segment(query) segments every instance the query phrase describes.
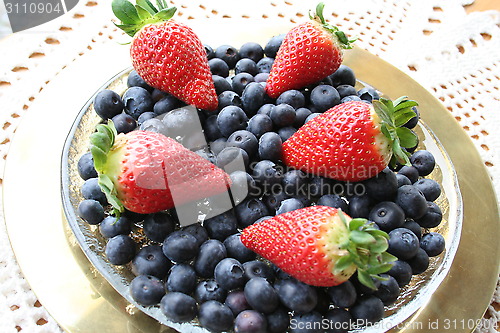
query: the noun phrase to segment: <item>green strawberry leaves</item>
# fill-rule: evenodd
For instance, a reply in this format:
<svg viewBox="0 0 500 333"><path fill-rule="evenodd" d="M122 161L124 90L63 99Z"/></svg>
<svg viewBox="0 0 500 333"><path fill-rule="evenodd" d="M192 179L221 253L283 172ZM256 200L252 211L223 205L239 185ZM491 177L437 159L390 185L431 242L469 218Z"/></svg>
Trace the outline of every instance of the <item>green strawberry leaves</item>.
<svg viewBox="0 0 500 333"><path fill-rule="evenodd" d="M380 98L380 100L373 100L373 106L375 111L381 120L381 131L390 141L392 145L393 158L391 160L392 165L398 162L404 165L410 165L409 154L404 148L411 148L418 144L418 140L416 134L408 128L402 126L405 124L417 114L411 109L419 104L415 101L409 100L406 96L402 96L393 101L385 98Z"/></svg>
<svg viewBox="0 0 500 333"><path fill-rule="evenodd" d="M310 19L319 22L326 31L335 36L337 40L340 47L344 49L352 49L351 43L355 42L358 39L349 39L344 32L339 29L338 27L328 24L324 18L323 12L325 5L324 3L320 2L316 7L315 13L309 13Z"/></svg>
<svg viewBox="0 0 500 333"><path fill-rule="evenodd" d="M172 18L176 11L176 7L168 7L166 0L157 0L157 8L148 0L136 0L136 5L133 5L129 0L113 0L111 6L112 6L112 10L115 15L121 22L121 24L114 24L132 37L145 25L167 21Z"/></svg>

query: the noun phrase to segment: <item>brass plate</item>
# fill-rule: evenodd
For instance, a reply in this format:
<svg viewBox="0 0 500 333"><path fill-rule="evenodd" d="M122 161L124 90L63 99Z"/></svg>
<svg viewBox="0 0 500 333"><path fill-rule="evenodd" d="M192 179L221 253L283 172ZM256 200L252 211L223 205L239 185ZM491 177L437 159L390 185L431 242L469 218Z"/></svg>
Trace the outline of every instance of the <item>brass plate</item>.
<svg viewBox="0 0 500 333"><path fill-rule="evenodd" d="M40 94L19 128L11 146L4 177L3 194L4 212L10 240L18 261L24 274L40 301L63 328L70 332L164 332L170 330L128 304L91 265L81 251L64 218L61 205L60 162L64 141L80 108L102 83L130 64L126 50L123 46L109 45L93 52L91 57L83 57L68 67ZM463 210L463 233L457 253L448 275L429 300L407 323L418 323L395 331L428 331L436 326L438 331L448 328L452 332L471 332L489 304L498 276L499 247L495 246L499 230L498 209L491 182L478 154L470 140L446 109L424 89L404 74L378 58L359 49L348 52L345 63L354 69L359 79L375 86L389 96L407 95L420 102L423 119L435 133L451 158L457 172L464 203ZM287 30L263 22L251 24L255 27L260 26L259 32L243 33L234 29L239 25L232 23L217 25L215 30L228 32L224 37L213 34L214 28L208 29L200 23L192 24L204 42L215 46L226 42L238 47L245 41L266 42L269 37Z"/></svg>

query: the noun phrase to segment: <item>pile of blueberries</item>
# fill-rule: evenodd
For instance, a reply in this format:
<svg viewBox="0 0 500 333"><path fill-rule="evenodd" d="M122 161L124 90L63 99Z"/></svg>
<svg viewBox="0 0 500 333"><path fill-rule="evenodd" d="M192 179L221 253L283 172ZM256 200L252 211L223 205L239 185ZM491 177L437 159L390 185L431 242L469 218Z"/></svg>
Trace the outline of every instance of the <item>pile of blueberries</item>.
<svg viewBox="0 0 500 333"><path fill-rule="evenodd" d="M289 90L274 100L265 94L265 83L283 35L272 38L264 48L255 43L246 43L239 50L227 44L214 49L205 46L219 100L219 110L211 112L192 108L170 95L150 87L133 70L128 77L128 90L121 96L110 90L103 90L96 95L93 108L103 120L112 119L119 133L126 133L137 128L159 132L174 138L200 155L228 172L233 182L231 189L248 188L248 194L238 200L234 208L201 222L180 228L175 209L145 216L127 211L118 219L111 215L106 198L100 189L90 153L82 155L78 163L78 170L84 181L81 192L84 199L78 207L78 215L90 224L98 226L98 232L107 240L105 254L112 265L127 265L136 276L130 283L130 294L137 303L144 306L159 306L165 317L174 322L189 322L193 320L210 332L346 332L357 324L373 324L384 317L384 307L395 303L401 289L410 282L412 275L423 273L429 266L429 258L441 254L445 247L444 238L438 233L428 230L441 224L442 212L435 202L441 194L440 184L426 177L434 170L435 160L429 151L411 149L411 165L384 169L378 176L359 183L346 183L306 174L298 170L287 169L280 161L282 143L306 122L335 105L346 101L361 100L369 103L380 96L371 86L355 89L356 79L352 70L343 65L334 73L317 84L301 90ZM399 259L382 280L375 280L378 290L371 290L360 284L355 276L341 285L328 288L312 287L296 280L243 246L238 233L245 227L276 215L310 205L324 205L340 208L352 217L365 217L390 235L388 251ZM140 248L132 236L140 227L149 241ZM231 170L231 162L237 158L243 161L243 170ZM416 126L419 117L416 108L416 116L405 125L411 129Z"/></svg>

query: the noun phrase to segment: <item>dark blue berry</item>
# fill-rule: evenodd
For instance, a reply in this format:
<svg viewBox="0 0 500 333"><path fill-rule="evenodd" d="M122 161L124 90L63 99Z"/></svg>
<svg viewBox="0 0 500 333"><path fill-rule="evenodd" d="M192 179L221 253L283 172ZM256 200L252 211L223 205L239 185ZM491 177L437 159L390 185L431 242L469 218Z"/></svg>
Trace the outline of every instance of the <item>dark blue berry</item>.
<svg viewBox="0 0 500 333"><path fill-rule="evenodd" d="M88 223L93 225L97 225L105 218L105 214L103 206L99 202L95 200L84 200L79 203L77 210L78 215Z"/></svg>
<svg viewBox="0 0 500 333"><path fill-rule="evenodd" d="M117 115L112 118L113 123L118 133L127 133L133 130L137 127L137 123L135 119L131 116L125 113L122 113Z"/></svg>
<svg viewBox="0 0 500 333"><path fill-rule="evenodd" d="M420 247L416 255L407 261L410 266L411 266L413 275L419 274L425 272L429 266L429 256L425 250L421 248Z"/></svg>
<svg viewBox="0 0 500 333"><path fill-rule="evenodd" d="M377 201L392 200L396 194L398 188L396 174L387 167L378 174L376 176L366 180L362 183L364 184L366 193L373 199Z"/></svg>
<svg viewBox="0 0 500 333"><path fill-rule="evenodd" d="M257 66L259 73L270 73L275 59L267 57L265 58L263 58L257 62Z"/></svg>
<svg viewBox="0 0 500 333"><path fill-rule="evenodd" d="M267 331L267 321L266 317L262 314L254 310L245 310L237 315L235 319L234 325L234 329L235 333L261 333Z"/></svg>
<svg viewBox="0 0 500 333"><path fill-rule="evenodd" d="M260 138L264 133L272 131L273 127L272 119L268 116L263 114L256 114L249 120L247 130L254 134L257 138Z"/></svg>
<svg viewBox="0 0 500 333"><path fill-rule="evenodd" d="M317 116L318 116L322 113L315 112L313 113L312 113L308 116L307 117L305 120L304 124L313 119ZM311 109L310 107L309 109Z"/></svg>
<svg viewBox="0 0 500 333"><path fill-rule="evenodd" d="M339 307L343 308L347 308L353 305L357 298L357 293L355 288L351 281L348 280L339 285L327 288L327 292L333 304Z"/></svg>
<svg viewBox="0 0 500 333"><path fill-rule="evenodd" d="M266 95L264 86L262 84L255 82L250 82L244 89L241 96L243 107L247 115L250 117L254 116L260 108L265 103L267 99L267 95Z"/></svg>
<svg viewBox="0 0 500 333"><path fill-rule="evenodd" d="M169 95L169 94L165 92L155 88L151 93L151 95L154 101L157 102L163 98Z"/></svg>
<svg viewBox="0 0 500 333"><path fill-rule="evenodd" d="M398 188L404 185L410 185L412 184L410 180L405 175L398 173L396 175L397 180L397 184Z"/></svg>
<svg viewBox="0 0 500 333"><path fill-rule="evenodd" d="M227 90L229 91L224 91L220 94L218 96L218 110L222 110L224 108L228 106L232 106L241 107L243 106L242 101L240 95L235 92L231 90Z"/></svg>
<svg viewBox="0 0 500 333"><path fill-rule="evenodd" d="M147 84L137 72L136 70L132 70L129 74L127 78L127 86L130 87L140 87L145 89L148 91L152 91L153 89L152 87Z"/></svg>
<svg viewBox="0 0 500 333"><path fill-rule="evenodd" d="M94 108L96 113L104 120L110 119L122 112L124 108L124 104L120 96L115 92L111 90L106 89L99 92L94 99Z"/></svg>
<svg viewBox="0 0 500 333"><path fill-rule="evenodd" d="M422 235L422 231L421 227L418 223L413 220L409 219L407 219L403 225L402 227L411 230L417 237L420 241Z"/></svg>
<svg viewBox="0 0 500 333"><path fill-rule="evenodd" d="M242 130L246 128L248 122L248 118L244 111L240 107L234 106L227 106L221 110L217 117L217 122L219 129L224 136L228 137L234 132L238 130Z"/></svg>
<svg viewBox="0 0 500 333"><path fill-rule="evenodd" d="M254 82L254 79L252 74L246 73L242 73L236 74L232 79L232 87L234 92L241 96L246 86L250 83Z"/></svg>
<svg viewBox="0 0 500 333"><path fill-rule="evenodd" d="M198 247L202 245L205 241L209 239L208 232L204 226L203 226L199 223L196 223L189 225L182 228L181 230L185 231L193 235L197 240Z"/></svg>
<svg viewBox="0 0 500 333"><path fill-rule="evenodd" d="M244 263L253 260L255 260L256 256L255 252L252 251L242 244L239 234L233 234L225 239L223 243L226 248L228 257L234 258L238 260L239 262Z"/></svg>
<svg viewBox="0 0 500 333"><path fill-rule="evenodd" d="M203 327L212 332L223 332L228 331L233 328L234 321L234 317L231 309L227 306L219 302L215 301L209 301L202 304L199 309L198 319L202 327Z"/></svg>
<svg viewBox="0 0 500 333"><path fill-rule="evenodd" d="M406 166L402 166L398 173L403 175L407 177L413 185L417 180L418 182L419 175L418 171L414 166L410 166L404 165Z"/></svg>
<svg viewBox="0 0 500 333"><path fill-rule="evenodd" d="M299 200L295 198L290 198L282 201L276 212L277 215L285 213L299 209L304 208L304 204Z"/></svg>
<svg viewBox="0 0 500 333"><path fill-rule="evenodd" d="M350 312L352 316L355 321L361 321L367 324L371 324L377 322L383 318L384 314L384 305L382 301L378 298L374 296L365 296L360 298L359 298L357 302L351 307Z"/></svg>
<svg viewBox="0 0 500 333"><path fill-rule="evenodd" d="M194 262L193 266L198 276L204 278L208 278L213 277L215 267L222 259L226 258L227 254L226 250L222 242L214 239L210 239L203 243L200 247L199 253Z"/></svg>
<svg viewBox="0 0 500 333"><path fill-rule="evenodd" d="M235 68L235 74L243 73L247 73L253 76L255 76L259 72L257 67L256 62L251 59L247 58L242 58L236 63Z"/></svg>
<svg viewBox="0 0 500 333"><path fill-rule="evenodd" d="M296 115L295 110L291 105L285 104L278 104L275 108L271 110L270 115L271 120L272 120L274 125L279 128L284 127L291 126L294 124Z"/></svg>
<svg viewBox="0 0 500 333"><path fill-rule="evenodd" d="M284 308L280 306L275 311L271 313L266 315L268 325L267 329L269 333L286 333L290 324L290 319L288 311Z"/></svg>
<svg viewBox="0 0 500 333"><path fill-rule="evenodd" d="M219 58L213 58L208 61L208 62L210 70L213 75L216 75L225 78L229 76L229 72L230 70L228 64L223 60Z"/></svg>
<svg viewBox="0 0 500 333"><path fill-rule="evenodd" d="M80 157L78 161L77 168L79 174L82 179L85 180L92 178L94 178L98 176L97 172L94 167L94 164L92 154L89 152L84 154Z"/></svg>
<svg viewBox="0 0 500 333"><path fill-rule="evenodd" d="M199 304L203 303L208 301L213 300L220 302L224 301L227 295L227 290L220 286L214 279L210 279L199 282L195 289L194 293L194 297Z"/></svg>
<svg viewBox="0 0 500 333"><path fill-rule="evenodd" d="M303 107L296 109L296 115L294 123L294 127L298 128L302 126L305 122L307 118L307 117L311 115L311 111L307 108Z"/></svg>
<svg viewBox="0 0 500 333"><path fill-rule="evenodd" d="M238 50L232 46L228 45L221 45L215 49L215 56L225 61L228 65L230 69L234 68L240 57Z"/></svg>
<svg viewBox="0 0 500 333"><path fill-rule="evenodd" d="M249 58L256 62L263 58L264 54L264 51L261 45L257 43L253 42L247 42L240 47L239 52L241 58Z"/></svg>
<svg viewBox="0 0 500 333"><path fill-rule="evenodd" d="M440 196L441 192L441 188L439 184L439 183L432 179L427 178L423 178L412 184L419 189L428 201L434 201Z"/></svg>
<svg viewBox="0 0 500 333"><path fill-rule="evenodd" d="M319 112L323 112L327 110L340 103L340 98L339 94L335 88L329 85L319 85L311 91L310 100L313 105Z"/></svg>
<svg viewBox="0 0 500 333"><path fill-rule="evenodd" d="M354 101L362 101L361 98L360 98L356 95L348 95L350 96L346 96L341 99L341 103L344 103Z"/></svg>
<svg viewBox="0 0 500 333"><path fill-rule="evenodd" d="M353 86L344 84L344 85L337 86L336 89L339 94L340 98L342 99L348 96L353 96L357 94L357 92L355 88Z"/></svg>
<svg viewBox="0 0 500 333"><path fill-rule="evenodd" d="M313 311L317 312L323 315L326 314L330 307L331 303L330 297L328 295L326 291L326 289L320 288L318 288L317 291L318 299L317 304Z"/></svg>
<svg viewBox="0 0 500 333"><path fill-rule="evenodd" d="M412 109L415 113L416 114L415 117L412 118L405 124L402 126L409 128L409 129L413 129L418 123L418 121L420 117L420 113L417 107L413 106Z"/></svg>
<svg viewBox="0 0 500 333"><path fill-rule="evenodd" d="M235 316L242 312L242 311L251 309L251 308L246 299L243 290L233 290L228 293L228 294L225 300L224 304L229 307Z"/></svg>
<svg viewBox="0 0 500 333"><path fill-rule="evenodd" d="M168 276L166 283L166 287L167 291L172 292L179 292L187 294L191 294L194 290L196 286L197 282L197 278L196 273L193 267L188 264L182 263L173 265Z"/></svg>
<svg viewBox="0 0 500 333"><path fill-rule="evenodd" d="M384 201L375 205L370 212L369 216L369 220L375 222L379 226L381 230L386 231L390 231L394 229L402 227L405 221L405 216L404 212L398 205L391 201Z"/></svg>
<svg viewBox="0 0 500 333"><path fill-rule="evenodd" d="M281 182L282 175L282 171L280 166L275 164L272 160L263 159L256 164L253 169L253 177L259 186L261 186L264 188L272 188L272 186ZM264 135L260 138L261 143L266 139L267 134L271 134L273 132L269 132ZM259 147L259 155L261 154L261 145ZM270 156L266 155L263 155L265 156L260 156L262 158Z"/></svg>
<svg viewBox="0 0 500 333"><path fill-rule="evenodd" d="M415 234L408 229L404 228L397 228L389 232L389 245L388 252L403 260L409 259L416 255L418 251L419 245L419 241Z"/></svg>
<svg viewBox="0 0 500 333"><path fill-rule="evenodd" d="M239 288L244 286L247 280L244 273L243 265L237 260L233 258L225 258L218 263L215 268L214 273L214 277L216 282L223 288L227 290L231 290Z"/></svg>
<svg viewBox="0 0 500 333"><path fill-rule="evenodd" d="M309 180L307 176L303 171L299 170L290 170L285 173L282 180L283 190L287 195L291 196L295 196L301 194L307 194L307 185Z"/></svg>
<svg viewBox="0 0 500 333"><path fill-rule="evenodd" d="M145 112L152 112L155 103L150 93L146 89L139 87L131 87L125 92L122 98L124 103L125 112L137 120L140 115Z"/></svg>
<svg viewBox="0 0 500 333"><path fill-rule="evenodd" d="M267 132L262 135L259 140L258 155L261 160L266 160L274 162L278 162L281 158L282 154L282 144L283 142L281 138L278 133L272 132Z"/></svg>
<svg viewBox="0 0 500 333"><path fill-rule="evenodd" d="M180 108L174 110L167 113L162 120L166 127L166 131L169 137L174 138L180 137L183 138L201 132L200 127L200 119L197 110L191 106Z"/></svg>
<svg viewBox="0 0 500 333"><path fill-rule="evenodd" d="M268 208L269 210L273 212L277 210L281 204L282 201L289 198L289 197L285 192L281 190L282 191L270 191L265 194L262 200Z"/></svg>
<svg viewBox="0 0 500 333"><path fill-rule="evenodd" d="M130 293L132 297L135 301L141 305L145 306L149 306L154 305L159 303L165 294L165 289L163 284L161 280L156 277L148 275L139 275L132 280L130 284Z"/></svg>
<svg viewBox="0 0 500 333"><path fill-rule="evenodd" d="M170 268L171 264L169 260L165 257L160 246L158 245L147 245L140 250L132 261L132 272L136 275L151 275L156 277L162 279L166 276Z"/></svg>
<svg viewBox="0 0 500 333"><path fill-rule="evenodd" d="M209 144L211 152L215 155L218 155L226 146L227 138L222 137L222 138L217 139Z"/></svg>
<svg viewBox="0 0 500 333"><path fill-rule="evenodd" d="M380 280L380 284L378 288L374 293L374 296L378 297L386 306L391 305L396 301L399 295L400 291L399 285L395 278L387 274L381 274L382 280Z"/></svg>
<svg viewBox="0 0 500 333"><path fill-rule="evenodd" d="M163 242L168 235L174 231L176 223L172 217L168 213L164 212L160 212L158 213L150 214L145 217L143 225L143 230L147 237L151 240L157 242Z"/></svg>
<svg viewBox="0 0 500 333"><path fill-rule="evenodd" d="M132 228L132 224L130 220L126 217L122 216L118 218L114 216L107 216L99 225L99 230L102 236L106 238L111 238L118 235L127 235L131 232Z"/></svg>
<svg viewBox="0 0 500 333"><path fill-rule="evenodd" d="M167 236L163 243L163 252L167 258L177 263L185 262L190 260L194 258L198 252L199 248L197 239L193 235L186 231L180 230L173 232Z"/></svg>
<svg viewBox="0 0 500 333"><path fill-rule="evenodd" d="M329 310L325 315L324 318L327 322L328 327L325 333L347 333L353 326L352 317L348 311L344 309L338 308Z"/></svg>
<svg viewBox="0 0 500 333"><path fill-rule="evenodd" d="M334 73L329 76L332 82L332 86L336 87L342 85L348 85L355 86L356 82L355 74L354 73L352 69L345 65L340 65L340 66Z"/></svg>
<svg viewBox="0 0 500 333"><path fill-rule="evenodd" d="M269 215L269 211L264 203L260 199L254 198L247 198L241 203L237 205L234 209L236 217L238 221L238 225L240 228L244 228L252 224L261 217Z"/></svg>
<svg viewBox="0 0 500 333"><path fill-rule="evenodd" d="M435 159L431 152L424 150L420 150L413 153L410 157L410 161L413 167L417 168L419 176L426 176L430 174L433 170L435 166Z"/></svg>
<svg viewBox="0 0 500 333"><path fill-rule="evenodd" d="M245 171L248 165L249 161L249 157L246 151L240 148L236 147L225 147L217 156L216 160L216 164L219 168L224 169L227 173L231 173L237 171Z"/></svg>
<svg viewBox="0 0 500 333"><path fill-rule="evenodd" d="M268 41L264 48L264 52L266 56L271 58L275 58L279 48L281 45L286 35L287 34L279 34L281 35L274 36Z"/></svg>
<svg viewBox="0 0 500 333"><path fill-rule="evenodd" d="M215 73L212 77L217 95L219 96L223 92L232 90L232 88L231 83L230 83L223 77L219 75L215 75Z"/></svg>
<svg viewBox="0 0 500 333"><path fill-rule="evenodd" d="M167 131L167 127L164 122L163 122L159 119L155 118L151 118L144 121L140 126L140 130L158 133L165 135L168 135ZM145 113L140 116L141 118Z"/></svg>
<svg viewBox="0 0 500 333"><path fill-rule="evenodd" d="M190 321L195 318L198 313L198 310L196 302L191 296L184 294L180 292L168 292L161 300L160 307L161 311L166 317L174 322L182 323Z"/></svg>
<svg viewBox="0 0 500 333"><path fill-rule="evenodd" d="M217 117L216 115L212 115L206 119L203 130L207 141L211 142L216 140L221 137L222 137L222 133L221 133L217 124Z"/></svg>
<svg viewBox="0 0 500 333"><path fill-rule="evenodd" d="M182 105L182 102L175 97L169 94L168 94L154 104L153 109L154 114L158 116L159 115L165 114L170 111L174 110Z"/></svg>
<svg viewBox="0 0 500 333"><path fill-rule="evenodd" d="M297 90L289 90L284 92L278 97L276 101L276 105L283 104L287 104L291 106L295 109L298 109L305 106L305 97L303 93Z"/></svg>
<svg viewBox="0 0 500 333"><path fill-rule="evenodd" d="M321 314L317 312L311 312L307 313L296 313L292 316L289 333L323 333L324 331L322 328L323 318Z"/></svg>
<svg viewBox="0 0 500 333"><path fill-rule="evenodd" d="M420 218L425 215L428 209L427 201L422 193L419 189L412 185L402 185L397 191L395 202L402 208L405 213L406 217L416 219Z"/></svg>
<svg viewBox="0 0 500 333"><path fill-rule="evenodd" d="M276 107L274 104L269 104L269 103L267 104L263 104L265 105L261 106L257 112L257 114L262 114L270 117L270 114L272 110Z"/></svg>
<svg viewBox="0 0 500 333"><path fill-rule="evenodd" d="M368 195L364 194L365 195L356 195L349 198L349 216L354 217L368 218L369 214L371 210L372 200Z"/></svg>
<svg viewBox="0 0 500 333"><path fill-rule="evenodd" d="M441 223L443 215L441 210L440 208L436 203L428 201L427 203L428 209L426 213L421 217L415 220L421 227L426 228L432 228L436 227Z"/></svg>
<svg viewBox="0 0 500 333"><path fill-rule="evenodd" d="M274 271L268 264L263 261L259 260L254 260L243 263L243 267L245 272L245 275L248 280L259 277L264 278L269 281L273 281L275 277Z"/></svg>
<svg viewBox="0 0 500 333"><path fill-rule="evenodd" d="M394 262L392 268L386 273L394 277L398 283L399 287L403 287L409 283L412 277L412 268L406 261L398 260Z"/></svg>
<svg viewBox="0 0 500 333"><path fill-rule="evenodd" d="M260 312L268 314L276 310L279 304L279 299L277 291L273 287L265 278L256 277L249 280L246 284L244 288L244 293L248 303L249 303L252 308Z"/></svg>
<svg viewBox="0 0 500 333"><path fill-rule="evenodd" d="M340 208L343 212L347 212L348 210L348 205L346 201L341 197L337 194L327 194L320 197L317 202L317 205L327 206L335 208Z"/></svg>
<svg viewBox="0 0 500 333"><path fill-rule="evenodd" d="M314 176L310 178L310 179L308 187L309 191L309 195L313 197L317 197L322 196L326 194L329 194L332 188L332 184L330 180L326 178L318 176Z"/></svg>
<svg viewBox="0 0 500 333"><path fill-rule="evenodd" d="M116 265L124 265L130 262L134 257L136 253L136 244L133 239L126 235L117 235L117 236L110 238L107 243L105 249L105 253L108 260L111 264Z"/></svg>
<svg viewBox="0 0 500 333"><path fill-rule="evenodd" d="M228 147L237 147L245 150L249 157L252 157L256 155L259 147L259 142L255 135L249 131L245 130L239 130L232 133L228 138L226 145Z"/></svg>
<svg viewBox="0 0 500 333"><path fill-rule="evenodd" d="M269 73L267 72L259 72L254 78L255 82L259 83L263 83L265 84L269 76Z"/></svg>
<svg viewBox="0 0 500 333"><path fill-rule="evenodd" d="M244 171L235 171L230 174L231 184L230 189L232 198L234 203L238 204L244 200L248 195L252 195L252 196L260 194L260 190L257 188L255 180L249 174Z"/></svg>
<svg viewBox="0 0 500 333"><path fill-rule="evenodd" d="M365 86L367 87L362 88L358 91L358 95L361 99L362 100L369 102L380 99L380 97L378 93L374 88L370 86Z"/></svg>
<svg viewBox="0 0 500 333"><path fill-rule="evenodd" d="M292 135L294 135L297 130L297 129L291 126L286 127L281 128L278 130L278 134L282 140L284 142L289 139Z"/></svg>
<svg viewBox="0 0 500 333"><path fill-rule="evenodd" d="M137 121L138 126L141 127L147 121L152 119L156 117L156 114L153 112L145 112L140 115ZM158 120L159 121L161 122L162 121Z"/></svg>
<svg viewBox="0 0 500 333"><path fill-rule="evenodd" d="M433 257L437 256L442 253L445 249L445 241L444 237L440 234L436 232L429 232L431 233L424 234L420 242L420 247L425 250L429 257Z"/></svg>
<svg viewBox="0 0 500 333"><path fill-rule="evenodd" d="M235 234L237 231L237 221L235 213L232 209L204 221L203 224L209 235L211 239L216 239L222 241L231 235Z"/></svg>
<svg viewBox="0 0 500 333"><path fill-rule="evenodd" d="M296 313L307 313L311 311L316 307L318 298L316 290L313 287L294 279L288 279L284 280L279 280L274 284L282 304Z"/></svg>

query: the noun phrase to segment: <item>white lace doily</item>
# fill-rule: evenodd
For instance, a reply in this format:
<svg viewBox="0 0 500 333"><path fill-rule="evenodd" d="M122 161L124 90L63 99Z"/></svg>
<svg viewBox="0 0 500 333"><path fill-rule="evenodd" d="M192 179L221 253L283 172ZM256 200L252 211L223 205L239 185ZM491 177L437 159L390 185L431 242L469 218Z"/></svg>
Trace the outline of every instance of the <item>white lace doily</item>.
<svg viewBox="0 0 500 333"><path fill-rule="evenodd" d="M412 77L439 99L465 130L477 148L491 176L496 191L500 194L500 132L495 129L500 123L500 13L496 11L474 13L467 15L463 7L473 0L354 0L327 2L325 17L351 35L358 37L357 45L386 60ZM117 30L111 22L110 0L82 0L72 11L53 21L38 27L0 39L0 169L1 173L11 140L20 121L36 100L39 93L70 63L107 43L123 40L123 34ZM6 233L4 224L0 222L0 332L61 332L60 328L37 300L16 264ZM288 0L258 0L250 1L216 0L195 1L191 0L170 0L179 10L176 17L183 21L205 18L224 19L228 18L265 19L295 23L304 21L312 4L310 1ZM478 332L497 332L486 321L497 323L500 319L500 313L495 310L494 303L500 301L500 291L498 287L483 324ZM0 0L0 16L5 8Z"/></svg>

